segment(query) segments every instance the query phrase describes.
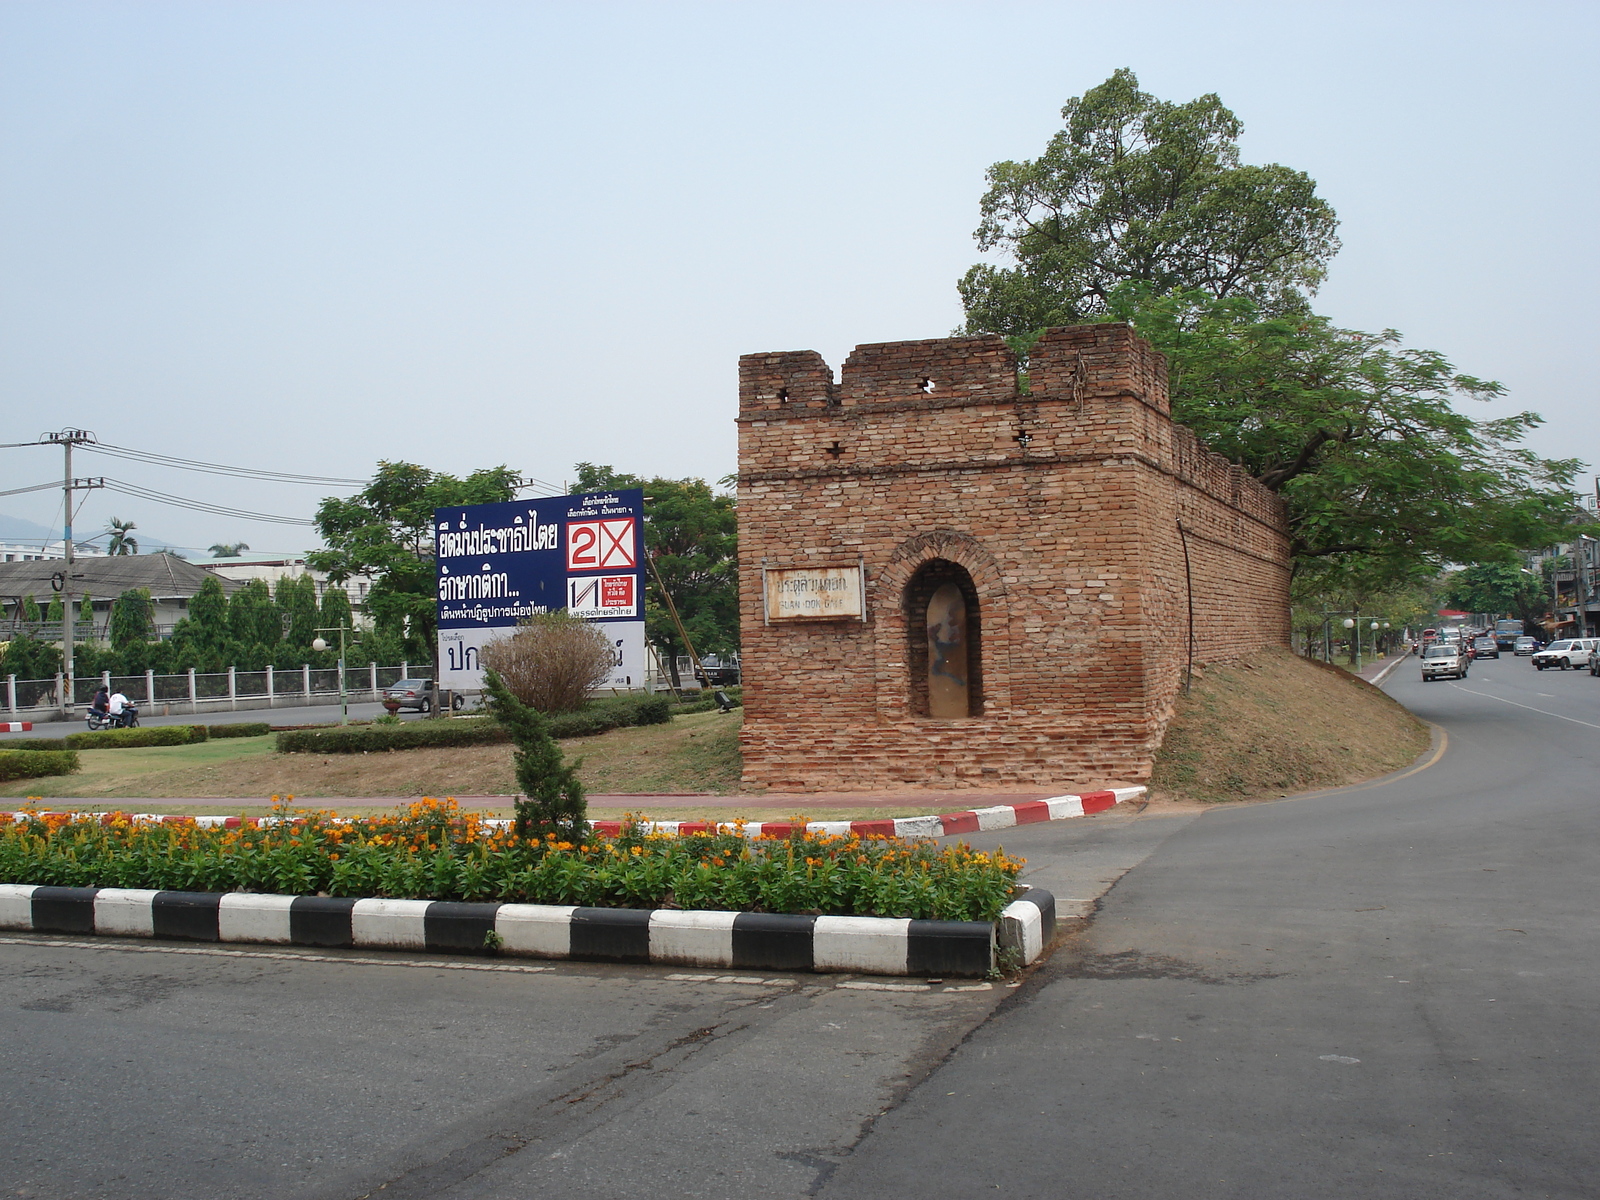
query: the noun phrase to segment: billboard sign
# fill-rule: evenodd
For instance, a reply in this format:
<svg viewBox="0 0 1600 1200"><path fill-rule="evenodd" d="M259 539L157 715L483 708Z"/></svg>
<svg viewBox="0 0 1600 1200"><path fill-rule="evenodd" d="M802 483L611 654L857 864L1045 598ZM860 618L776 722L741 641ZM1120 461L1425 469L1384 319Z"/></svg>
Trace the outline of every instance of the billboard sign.
<svg viewBox="0 0 1600 1200"><path fill-rule="evenodd" d="M491 639L507 636L519 622L534 615L562 610L602 626L614 647L615 663L608 687L642 687L645 680L643 498L640 488L435 510L437 607L441 687L472 691L482 687L481 647Z"/></svg>

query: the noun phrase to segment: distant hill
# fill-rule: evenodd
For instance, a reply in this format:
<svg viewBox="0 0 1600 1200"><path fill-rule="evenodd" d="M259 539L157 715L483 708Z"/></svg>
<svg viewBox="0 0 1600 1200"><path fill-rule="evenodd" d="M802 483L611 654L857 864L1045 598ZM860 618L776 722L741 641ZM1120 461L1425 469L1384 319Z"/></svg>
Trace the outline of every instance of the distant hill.
<svg viewBox="0 0 1600 1200"><path fill-rule="evenodd" d="M0 512L0 542L13 541L28 543L59 540L61 533L59 528L51 528L26 519L13 517ZM133 535L137 541L141 552L152 552L170 550L183 553L187 557L196 557L195 549L168 543L156 537L147 535L143 529L136 528ZM79 527L75 529L75 542L80 542L102 532L98 529Z"/></svg>

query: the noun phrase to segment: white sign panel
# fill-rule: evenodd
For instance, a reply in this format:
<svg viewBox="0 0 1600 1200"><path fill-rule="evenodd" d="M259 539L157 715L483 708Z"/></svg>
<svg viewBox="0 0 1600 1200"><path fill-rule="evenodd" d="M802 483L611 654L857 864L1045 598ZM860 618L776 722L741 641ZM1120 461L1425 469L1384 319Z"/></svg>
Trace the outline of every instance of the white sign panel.
<svg viewBox="0 0 1600 1200"><path fill-rule="evenodd" d="M483 668L480 658L482 647L490 641L509 637L516 632L514 628L478 628L440 629L440 688L474 692L483 688ZM636 689L645 686L647 659L643 620L630 621L610 621L594 626L605 633L613 648L613 666L610 678L602 684L603 688Z"/></svg>
<svg viewBox="0 0 1600 1200"><path fill-rule="evenodd" d="M567 611L573 616L585 619L634 617L640 616L638 591L639 575L632 573L616 575L569 576Z"/></svg>
<svg viewBox="0 0 1600 1200"><path fill-rule="evenodd" d="M803 620L864 619L864 601L862 571L860 565L816 568L769 568L763 574L768 622Z"/></svg>

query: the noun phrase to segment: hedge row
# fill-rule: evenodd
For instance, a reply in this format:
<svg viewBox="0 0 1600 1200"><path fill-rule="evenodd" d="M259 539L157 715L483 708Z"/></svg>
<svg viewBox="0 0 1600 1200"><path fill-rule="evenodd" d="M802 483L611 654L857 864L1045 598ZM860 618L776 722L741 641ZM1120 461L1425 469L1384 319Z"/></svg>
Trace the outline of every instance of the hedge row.
<svg viewBox="0 0 1600 1200"><path fill-rule="evenodd" d="M671 710L674 715L688 715L715 710L720 707L715 698L701 700L680 702L672 705ZM729 698L732 707L742 707L742 700L730 694Z"/></svg>
<svg viewBox="0 0 1600 1200"><path fill-rule="evenodd" d="M375 724L278 731L276 743L278 753L351 753L503 743L511 739L503 726L491 717L471 717L390 724ZM592 736L620 727L670 723L673 707L665 697L629 697L598 700L582 711L548 717L550 735L558 739Z"/></svg>
<svg viewBox="0 0 1600 1200"><path fill-rule="evenodd" d="M79 756L72 750L0 750L0 782L22 779L70 774L80 769Z"/></svg>
<svg viewBox="0 0 1600 1200"><path fill-rule="evenodd" d="M596 701L577 713L559 714L549 718L550 734L556 738L592 736L616 728L670 723L672 715L672 703L664 696L628 696Z"/></svg>
<svg viewBox="0 0 1600 1200"><path fill-rule="evenodd" d="M164 726L77 732L62 739L66 750L109 749L183 745L207 741L209 729L204 725L171 725Z"/></svg>
<svg viewBox="0 0 1600 1200"><path fill-rule="evenodd" d="M264 736L271 732L271 726L265 722L245 722L239 723L215 724L207 726L209 739L239 738Z"/></svg>
<svg viewBox="0 0 1600 1200"><path fill-rule="evenodd" d="M509 736L498 723L489 718L467 718L451 720L421 721L396 725L356 725L277 732L276 748L279 753L346 754L431 747L480 745L509 741Z"/></svg>

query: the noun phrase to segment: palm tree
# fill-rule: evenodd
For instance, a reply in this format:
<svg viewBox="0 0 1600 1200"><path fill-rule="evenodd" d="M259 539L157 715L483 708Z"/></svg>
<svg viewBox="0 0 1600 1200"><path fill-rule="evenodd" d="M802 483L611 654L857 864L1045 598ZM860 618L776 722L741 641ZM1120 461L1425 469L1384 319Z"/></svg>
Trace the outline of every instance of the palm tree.
<svg viewBox="0 0 1600 1200"><path fill-rule="evenodd" d="M218 558L233 557L239 557L242 551L249 550L251 546L242 542L237 543L220 543L211 545L208 549L213 556Z"/></svg>
<svg viewBox="0 0 1600 1200"><path fill-rule="evenodd" d="M108 555L119 555L138 554L139 550L138 540L131 536L131 531L136 528L136 523L111 517L105 531L112 535L108 547Z"/></svg>

